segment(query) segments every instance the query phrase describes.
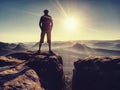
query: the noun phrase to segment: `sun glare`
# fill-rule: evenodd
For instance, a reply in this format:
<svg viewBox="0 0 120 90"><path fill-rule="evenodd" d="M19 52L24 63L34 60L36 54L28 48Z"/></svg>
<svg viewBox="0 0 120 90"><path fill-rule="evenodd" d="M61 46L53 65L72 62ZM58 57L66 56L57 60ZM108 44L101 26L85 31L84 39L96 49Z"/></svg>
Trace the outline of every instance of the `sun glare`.
<svg viewBox="0 0 120 90"><path fill-rule="evenodd" d="M78 28L78 22L77 18L73 17L67 17L64 21L64 25L66 29L73 30L79 29Z"/></svg>

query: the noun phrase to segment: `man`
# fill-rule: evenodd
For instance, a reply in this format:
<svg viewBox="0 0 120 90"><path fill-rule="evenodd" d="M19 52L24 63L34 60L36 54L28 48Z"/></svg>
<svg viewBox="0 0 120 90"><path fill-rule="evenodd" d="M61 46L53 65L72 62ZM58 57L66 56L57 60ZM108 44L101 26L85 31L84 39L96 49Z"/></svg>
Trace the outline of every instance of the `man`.
<svg viewBox="0 0 120 90"><path fill-rule="evenodd" d="M46 33L47 35L47 42L49 46L49 52L51 53L52 52L51 49L51 33L53 25L53 23L52 19L50 15L48 15L49 11L46 9L44 10L44 14L45 15L41 16L39 24L41 31L41 36L39 44L39 48L38 52L42 51L41 50L41 46L43 42L44 44L44 39Z"/></svg>

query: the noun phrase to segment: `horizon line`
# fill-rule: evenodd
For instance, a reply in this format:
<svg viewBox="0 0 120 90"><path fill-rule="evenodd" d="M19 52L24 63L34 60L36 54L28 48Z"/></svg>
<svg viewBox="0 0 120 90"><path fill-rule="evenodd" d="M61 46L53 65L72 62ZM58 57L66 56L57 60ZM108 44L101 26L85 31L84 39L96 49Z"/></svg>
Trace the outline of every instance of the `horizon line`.
<svg viewBox="0 0 120 90"><path fill-rule="evenodd" d="M120 40L120 39L103 39L105 40L101 39L96 40L98 39L84 39L82 40L54 40L51 42L66 42L79 41L113 41ZM0 42L7 43L27 43L36 42L40 42L38 41L20 41L22 42L15 41L11 42L13 41L0 41ZM46 40L45 43L47 43Z"/></svg>

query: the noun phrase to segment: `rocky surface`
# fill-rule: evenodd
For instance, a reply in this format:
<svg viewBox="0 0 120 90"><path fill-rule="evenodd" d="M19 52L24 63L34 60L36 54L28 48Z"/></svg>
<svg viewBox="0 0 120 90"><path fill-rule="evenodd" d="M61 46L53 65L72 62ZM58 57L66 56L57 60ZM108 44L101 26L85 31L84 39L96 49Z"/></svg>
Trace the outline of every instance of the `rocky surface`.
<svg viewBox="0 0 120 90"><path fill-rule="evenodd" d="M0 57L0 62L3 64L0 64L1 68L0 69L0 90L63 90L64 88L64 79L63 66L63 62L61 57L53 53L49 53L47 52L39 54L40 53L30 52L20 52L22 53L17 53L11 54L7 56L4 56Z"/></svg>
<svg viewBox="0 0 120 90"><path fill-rule="evenodd" d="M72 90L120 90L120 58L118 57L106 57L102 58L98 57L97 58L93 57L95 58L89 58L79 59L78 61L74 62L74 65L75 69L73 71Z"/></svg>
<svg viewBox="0 0 120 90"><path fill-rule="evenodd" d="M5 57L6 56L2 56L1 58L0 56L0 90L43 90L39 81L39 78L34 70L26 66L25 67L25 62L23 59L22 61L18 59Z"/></svg>

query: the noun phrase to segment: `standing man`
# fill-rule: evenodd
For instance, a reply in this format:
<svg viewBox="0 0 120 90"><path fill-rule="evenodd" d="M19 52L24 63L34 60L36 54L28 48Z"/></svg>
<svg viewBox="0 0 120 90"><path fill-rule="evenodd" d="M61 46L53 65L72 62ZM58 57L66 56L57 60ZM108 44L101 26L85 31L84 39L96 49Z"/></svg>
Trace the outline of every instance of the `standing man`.
<svg viewBox="0 0 120 90"><path fill-rule="evenodd" d="M38 52L41 52L41 47L43 42L44 44L44 39L46 33L47 35L47 41L49 48L49 53L53 52L51 50L51 33L53 25L52 17L49 15L48 16L49 11L46 9L44 10L44 15L42 16L41 17L39 22L39 26L41 30L41 36L39 44L39 48Z"/></svg>

